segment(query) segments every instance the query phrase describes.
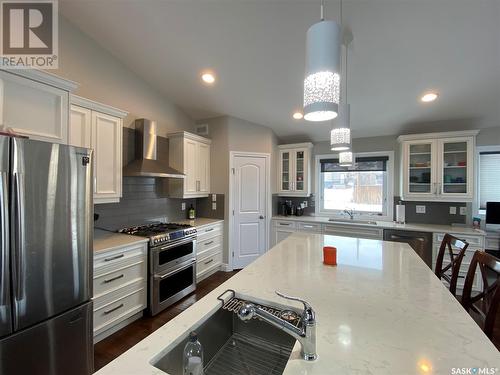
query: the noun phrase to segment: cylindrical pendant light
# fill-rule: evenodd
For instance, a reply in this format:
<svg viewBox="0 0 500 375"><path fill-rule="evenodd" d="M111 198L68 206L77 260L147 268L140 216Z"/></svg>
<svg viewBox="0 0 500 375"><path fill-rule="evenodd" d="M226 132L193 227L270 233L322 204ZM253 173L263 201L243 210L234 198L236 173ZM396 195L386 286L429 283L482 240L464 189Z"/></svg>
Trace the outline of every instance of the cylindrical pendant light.
<svg viewBox="0 0 500 375"><path fill-rule="evenodd" d="M304 119L308 121L325 121L333 119L338 116L338 108L340 97L340 68L341 46L341 29L336 21L328 20L324 20L323 15L324 3L322 0L322 16L321 21L311 26L307 32L306 57L306 67L304 83Z"/></svg>
<svg viewBox="0 0 500 375"><path fill-rule="evenodd" d="M339 114L337 122L331 130L330 142L332 151L345 151L350 149L351 145L351 133L349 124L350 124L350 104L341 104L339 110Z"/></svg>
<svg viewBox="0 0 500 375"><path fill-rule="evenodd" d="M339 155L339 165L342 166L351 166L353 163L353 154L351 151L347 151L345 152L340 152Z"/></svg>

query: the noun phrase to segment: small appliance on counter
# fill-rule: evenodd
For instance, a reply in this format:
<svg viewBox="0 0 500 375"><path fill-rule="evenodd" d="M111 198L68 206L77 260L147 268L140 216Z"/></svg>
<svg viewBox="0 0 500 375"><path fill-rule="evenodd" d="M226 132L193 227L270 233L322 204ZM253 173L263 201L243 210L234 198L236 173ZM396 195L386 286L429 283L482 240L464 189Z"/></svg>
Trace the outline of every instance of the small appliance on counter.
<svg viewBox="0 0 500 375"><path fill-rule="evenodd" d="M300 206L297 206L295 214L297 216L302 216L304 212L304 207L303 209L302 205L298 205Z"/></svg>
<svg viewBox="0 0 500 375"><path fill-rule="evenodd" d="M288 216L288 211L286 203L280 202L279 205L279 214L282 216Z"/></svg>

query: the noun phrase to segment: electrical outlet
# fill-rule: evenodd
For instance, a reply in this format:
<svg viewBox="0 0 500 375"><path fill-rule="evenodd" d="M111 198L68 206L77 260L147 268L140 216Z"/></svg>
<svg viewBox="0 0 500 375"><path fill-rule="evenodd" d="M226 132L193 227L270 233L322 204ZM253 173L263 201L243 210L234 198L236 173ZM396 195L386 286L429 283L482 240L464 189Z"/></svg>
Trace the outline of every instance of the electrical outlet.
<svg viewBox="0 0 500 375"><path fill-rule="evenodd" d="M183 202L181 204L181 210L184 211L186 210L186 204L187 203Z"/></svg>
<svg viewBox="0 0 500 375"><path fill-rule="evenodd" d="M214 201L212 204L212 210L214 210L215 211L217 207L216 203Z"/></svg>
<svg viewBox="0 0 500 375"><path fill-rule="evenodd" d="M308 201L306 200L302 202L304 208L307 208L308 206Z"/></svg>
<svg viewBox="0 0 500 375"><path fill-rule="evenodd" d="M416 213L421 214L425 214L426 212L426 206L424 205L416 205Z"/></svg>
<svg viewBox="0 0 500 375"><path fill-rule="evenodd" d="M467 207L463 206L464 207L460 207L460 215L464 216L467 215Z"/></svg>
<svg viewBox="0 0 500 375"><path fill-rule="evenodd" d="M450 206L449 209L449 214L452 215L456 215L456 207L452 206Z"/></svg>
<svg viewBox="0 0 500 375"><path fill-rule="evenodd" d="M216 194L212 194L212 202L216 202L217 198Z"/></svg>

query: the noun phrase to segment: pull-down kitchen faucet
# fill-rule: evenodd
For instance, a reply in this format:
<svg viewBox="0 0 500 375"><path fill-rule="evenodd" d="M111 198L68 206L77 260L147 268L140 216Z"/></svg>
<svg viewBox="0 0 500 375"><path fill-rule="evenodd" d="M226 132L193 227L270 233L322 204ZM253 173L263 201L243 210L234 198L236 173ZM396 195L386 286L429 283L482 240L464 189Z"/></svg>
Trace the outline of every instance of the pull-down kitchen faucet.
<svg viewBox="0 0 500 375"><path fill-rule="evenodd" d="M238 317L244 321L248 321L255 316L268 323L282 330L293 337L301 343L301 354L302 358L308 361L312 361L317 358L316 349L316 324L315 313L311 306L305 301L299 298L288 296L276 291L276 294L286 299L303 303L304 307L298 327L283 319L274 315L251 303L246 303L238 310Z"/></svg>
<svg viewBox="0 0 500 375"><path fill-rule="evenodd" d="M342 211L349 216L352 221L354 218L354 209L349 209L351 210L345 209Z"/></svg>

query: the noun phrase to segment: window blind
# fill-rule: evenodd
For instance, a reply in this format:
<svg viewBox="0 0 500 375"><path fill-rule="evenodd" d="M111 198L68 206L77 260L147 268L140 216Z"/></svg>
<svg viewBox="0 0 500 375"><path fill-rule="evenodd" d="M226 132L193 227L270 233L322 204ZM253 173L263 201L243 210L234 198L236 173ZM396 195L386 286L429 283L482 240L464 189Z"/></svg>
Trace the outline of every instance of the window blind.
<svg viewBox="0 0 500 375"><path fill-rule="evenodd" d="M479 169L480 209L486 209L486 202L500 202L500 152L480 152Z"/></svg>
<svg viewBox="0 0 500 375"><path fill-rule="evenodd" d="M378 156L374 157L356 157L353 166L349 167L343 167L339 165L339 159L320 159L322 173L329 172L356 171L387 171L387 162L389 158L386 156Z"/></svg>

